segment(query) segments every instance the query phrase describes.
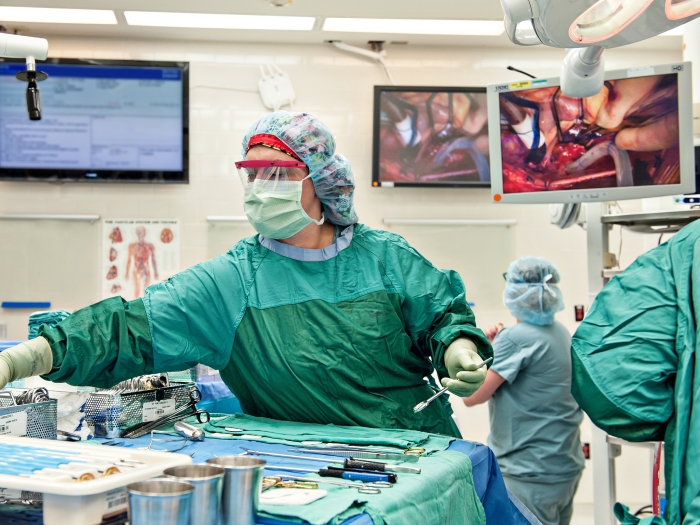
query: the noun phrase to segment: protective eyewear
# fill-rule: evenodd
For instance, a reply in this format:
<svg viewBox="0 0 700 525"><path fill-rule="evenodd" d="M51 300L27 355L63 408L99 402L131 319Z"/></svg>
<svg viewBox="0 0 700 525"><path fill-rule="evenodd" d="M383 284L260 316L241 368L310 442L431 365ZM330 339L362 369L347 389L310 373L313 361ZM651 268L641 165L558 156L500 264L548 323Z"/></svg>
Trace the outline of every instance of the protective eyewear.
<svg viewBox="0 0 700 525"><path fill-rule="evenodd" d="M239 173L242 183L245 187L257 180L272 181L277 182L294 181L298 182L303 180L308 176L305 170L307 167L305 163L297 161L259 160L252 160L250 161L240 161L235 163L237 169Z"/></svg>

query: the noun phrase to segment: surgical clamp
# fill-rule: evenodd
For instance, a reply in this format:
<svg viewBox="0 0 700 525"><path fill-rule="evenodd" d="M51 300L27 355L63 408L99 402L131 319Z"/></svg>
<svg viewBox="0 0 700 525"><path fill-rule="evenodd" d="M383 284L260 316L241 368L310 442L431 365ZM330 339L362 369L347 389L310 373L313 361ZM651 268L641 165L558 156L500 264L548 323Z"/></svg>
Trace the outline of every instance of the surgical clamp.
<svg viewBox="0 0 700 525"><path fill-rule="evenodd" d="M428 407L429 404L440 396L447 392L449 388L444 387L431 397L425 401L422 402L416 405L413 410L415 414L416 413L421 411ZM488 364L493 360L493 356L483 361L477 365L475 370L480 368Z"/></svg>

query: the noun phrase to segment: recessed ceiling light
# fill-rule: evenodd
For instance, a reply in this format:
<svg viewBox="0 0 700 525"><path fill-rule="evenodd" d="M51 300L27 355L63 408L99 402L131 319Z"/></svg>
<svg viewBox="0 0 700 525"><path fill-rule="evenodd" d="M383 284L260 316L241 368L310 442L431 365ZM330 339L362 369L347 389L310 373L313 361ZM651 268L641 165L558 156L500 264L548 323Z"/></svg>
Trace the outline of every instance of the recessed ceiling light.
<svg viewBox="0 0 700 525"><path fill-rule="evenodd" d="M137 26L176 27L187 28L240 29L267 30L310 30L314 28L315 17L282 16L248 15L203 13L156 12L125 11L124 14L128 25Z"/></svg>
<svg viewBox="0 0 700 525"><path fill-rule="evenodd" d="M504 26L503 21L487 20L439 20L417 19L381 19L359 18L326 18L323 27L323 31L375 33L453 35L497 36L504 32Z"/></svg>
<svg viewBox="0 0 700 525"><path fill-rule="evenodd" d="M48 23L81 24L117 24L117 20L113 11L109 10L79 9L23 7L0 6L0 21L5 22Z"/></svg>

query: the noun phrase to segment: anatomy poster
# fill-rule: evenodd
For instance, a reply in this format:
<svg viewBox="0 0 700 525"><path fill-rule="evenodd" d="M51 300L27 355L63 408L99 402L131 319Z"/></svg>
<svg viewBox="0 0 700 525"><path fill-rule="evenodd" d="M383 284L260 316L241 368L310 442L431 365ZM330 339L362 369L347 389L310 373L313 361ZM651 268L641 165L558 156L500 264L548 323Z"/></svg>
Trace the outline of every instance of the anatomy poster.
<svg viewBox="0 0 700 525"><path fill-rule="evenodd" d="M144 296L145 288L153 284L167 279L179 271L180 235L179 221L171 219L164 220L152 219L105 219L103 222L102 237L101 277L103 298L121 296L128 301Z"/></svg>

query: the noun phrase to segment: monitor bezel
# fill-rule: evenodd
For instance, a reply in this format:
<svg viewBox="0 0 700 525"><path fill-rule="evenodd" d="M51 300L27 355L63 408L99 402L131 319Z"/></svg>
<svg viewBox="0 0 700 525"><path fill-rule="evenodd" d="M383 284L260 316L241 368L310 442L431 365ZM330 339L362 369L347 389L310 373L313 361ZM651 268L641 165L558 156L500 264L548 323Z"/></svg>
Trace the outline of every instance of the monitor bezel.
<svg viewBox="0 0 700 525"><path fill-rule="evenodd" d="M165 172L153 170L110 170L80 169L72 170L41 168L0 168L0 181L14 182L65 183L116 184L189 184L189 62L185 61L114 60L110 59L50 58L44 61L37 61L37 70L41 70L41 64L81 65L143 67L160 67L177 68L182 71L182 170ZM156 174L161 173L180 174L179 180L133 179L118 179L118 175L125 173L137 173ZM0 62L15 63L24 63L21 59L0 58ZM102 178L88 178L87 173L98 173ZM9 176L8 173L15 173L19 176Z"/></svg>
<svg viewBox="0 0 700 525"><path fill-rule="evenodd" d="M690 61L669 64L613 70L605 72L605 80L615 80L625 78L635 78L676 73L678 78L679 134L681 180L679 184L575 190L548 191L521 193L503 193L503 189L499 95L504 92L513 92L544 87L560 86L560 78L556 77L509 83L490 84L487 88L492 201L498 203L513 203L536 204L590 202L600 202L654 197L682 194L693 190L695 176L692 114L692 67ZM684 155L684 151L691 152Z"/></svg>
<svg viewBox="0 0 700 525"><path fill-rule="evenodd" d="M491 182L461 182L435 183L381 181L379 175L380 153L379 148L381 112L380 106L381 94L386 91L403 92L442 92L465 93L474 93L487 94L487 87L480 87L444 86L439 87L431 86L410 86L374 85L372 157L372 187L416 187L469 188L490 188ZM489 152L489 164L490 162L490 150Z"/></svg>

